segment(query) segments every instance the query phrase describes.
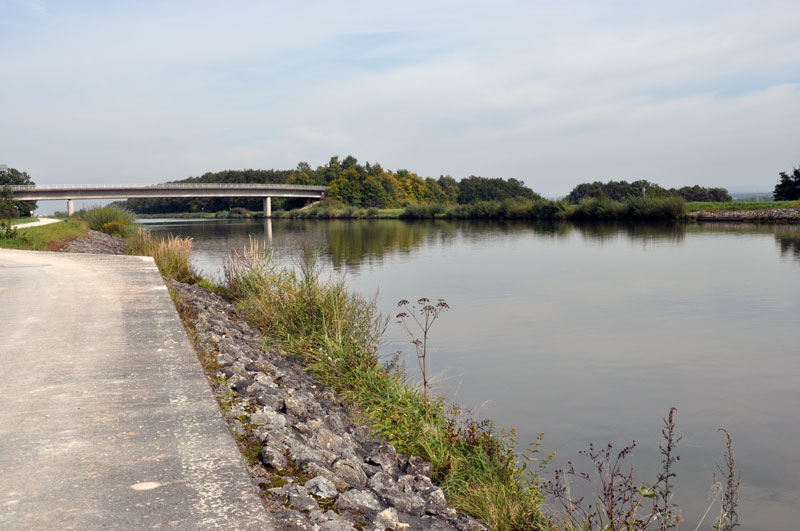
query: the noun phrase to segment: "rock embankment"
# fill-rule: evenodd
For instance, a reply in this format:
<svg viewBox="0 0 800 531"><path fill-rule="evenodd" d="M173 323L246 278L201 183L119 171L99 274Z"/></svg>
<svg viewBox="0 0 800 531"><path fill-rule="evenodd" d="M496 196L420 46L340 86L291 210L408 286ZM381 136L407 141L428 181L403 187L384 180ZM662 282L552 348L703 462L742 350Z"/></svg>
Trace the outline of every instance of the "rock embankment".
<svg viewBox="0 0 800 531"><path fill-rule="evenodd" d="M766 221L800 221L800 207L787 207L762 210L735 210L713 211L699 211L693 214L698 221L749 221L753 222Z"/></svg>
<svg viewBox="0 0 800 531"><path fill-rule="evenodd" d="M123 255L127 254L127 245L122 239L97 231L89 230L86 236L73 239L62 246L61 251L65 252L99 254L106 254Z"/></svg>
<svg viewBox="0 0 800 531"><path fill-rule="evenodd" d="M218 296L196 286L168 281L199 355L204 361L215 392L232 432L251 459L250 469L267 507L282 529L350 530L359 529L407 529L472 530L487 529L483 524L448 507L446 494L431 482L431 464L420 458L400 455L391 444L370 439L367 428L353 421L346 406L314 376L305 371L305 360L265 348L265 338L245 322L234 307Z"/></svg>

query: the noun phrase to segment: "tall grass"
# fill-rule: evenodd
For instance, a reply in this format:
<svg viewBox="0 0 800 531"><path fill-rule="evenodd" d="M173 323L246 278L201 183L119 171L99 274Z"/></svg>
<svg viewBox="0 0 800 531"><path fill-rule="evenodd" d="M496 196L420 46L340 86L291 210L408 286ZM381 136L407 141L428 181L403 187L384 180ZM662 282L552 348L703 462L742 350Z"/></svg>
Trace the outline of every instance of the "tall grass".
<svg viewBox="0 0 800 531"><path fill-rule="evenodd" d="M408 205L405 209L399 216L400 218L407 219L432 219L445 212L445 205L433 203L428 204L416 204Z"/></svg>
<svg viewBox="0 0 800 531"><path fill-rule="evenodd" d="M141 230L126 239L129 254L153 257L160 272L165 277L174 279L182 282L193 283L200 279L192 268L189 260L192 244L192 238L175 237L171 233L166 239L154 238L148 230Z"/></svg>
<svg viewBox="0 0 800 531"><path fill-rule="evenodd" d="M624 201L615 201L606 197L597 197L583 201L575 207L570 219L581 220L601 221L612 220L666 221L677 221L687 214L686 203L679 197L648 198L634 197L628 198Z"/></svg>
<svg viewBox="0 0 800 531"><path fill-rule="evenodd" d="M600 197L587 200L576 206L560 201L554 201L543 199L512 198L501 201L483 201L468 205L454 205L447 207L435 204L409 205L399 217L409 219L430 219L434 218L455 219L510 220L591 220L595 221L612 220L667 221L679 220L687 214L685 201L677 197L653 198L630 198L622 202L615 201L605 197Z"/></svg>
<svg viewBox="0 0 800 531"><path fill-rule="evenodd" d="M225 290L247 314L249 322L280 343L283 351L308 358L312 371L364 416L376 434L390 441L402 452L423 457L433 464L433 477L450 495L451 505L482 519L495 529L528 529L547 528L548 522L540 513L541 496L533 477L522 472L517 465L518 456L510 439L492 433L491 424L475 422L455 414L448 415L441 399L426 403L419 387L408 382L404 374L395 368L381 366L378 357L378 343L388 321L381 318L374 302L349 292L342 280L322 280L315 253L306 248L296 270L278 268L266 248L252 241L249 247L231 254L224 267Z"/></svg>
<svg viewBox="0 0 800 531"><path fill-rule="evenodd" d="M384 219L393 219L398 217L403 211L403 209L378 209L373 207L367 208L357 208L353 206L327 206L321 204L310 208L298 209L287 211L274 211L272 218L304 219L373 219L377 218Z"/></svg>

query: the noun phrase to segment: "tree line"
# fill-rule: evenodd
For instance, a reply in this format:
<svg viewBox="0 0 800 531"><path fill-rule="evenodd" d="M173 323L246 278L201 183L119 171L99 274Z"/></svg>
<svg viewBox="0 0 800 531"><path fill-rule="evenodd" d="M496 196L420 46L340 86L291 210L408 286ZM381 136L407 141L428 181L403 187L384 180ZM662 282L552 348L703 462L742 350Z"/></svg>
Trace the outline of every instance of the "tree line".
<svg viewBox="0 0 800 531"><path fill-rule="evenodd" d="M622 201L631 197L679 197L688 202L700 201L705 202L729 202L733 200L727 190L723 188L707 188L697 185L666 189L657 184L642 180L632 182L611 180L606 183L598 181L580 184L575 187L566 198L571 204L577 204L586 199L597 197L605 197L617 201Z"/></svg>
<svg viewBox="0 0 800 531"><path fill-rule="evenodd" d="M405 169L386 170L380 164L360 163L351 155L341 159L334 155L327 164L313 168L306 162L300 162L294 170L228 170L185 179L176 183L261 183L329 186L328 200L359 208L403 208L416 205L469 205L484 201L502 201L513 198L537 200L542 197L518 179L487 178L473 175L459 181L446 174L438 178L424 177ZM578 184L565 199L574 205L592 197L606 197L620 202L632 197L679 197L686 201L733 201L725 188L707 188L696 185L667 189L645 180L629 182L612 180L605 183L597 181ZM239 208L257 211L261 209L260 199L244 198L153 198L128 200L123 206L136 212L150 214L177 212L214 212ZM273 206L277 210L289 210L303 206L305 199L276 199Z"/></svg>
<svg viewBox="0 0 800 531"><path fill-rule="evenodd" d="M419 204L471 204L479 201L502 200L516 197L534 199L542 198L520 180L471 176L458 181L447 174L435 179L430 177L424 178L406 169L386 170L380 164L360 163L352 155L340 160L338 156L332 156L328 163L314 169L306 162L300 162L294 170L229 170L210 173L173 182L178 183L258 183L329 186L328 199L360 208L399 208ZM148 198L129 200L120 204L135 212L151 214L177 212L214 212L239 208L261 210L261 200L248 198ZM303 205L306 199L285 199L273 198L274 209L289 210Z"/></svg>
<svg viewBox="0 0 800 531"><path fill-rule="evenodd" d="M445 174L436 179L429 177L424 178L406 169L386 170L380 164L360 163L350 154L343 159L333 155L328 163L314 168L302 161L292 170L267 170L253 169L212 172L172 182L177 183L261 183L329 186L329 201L360 208L403 208L415 205L470 205L485 201L502 201L513 198L537 200L542 197L519 180L471 176L458 180ZM564 200L576 205L589 198L606 198L621 202L633 197L648 197L652 198L679 197L685 201L726 202L733 201L731 196L725 188L706 188L698 185L667 189L646 180L639 180L631 182L611 180L605 183L598 181L582 183L574 187ZM149 198L128 200L117 204L134 212L149 214L184 212L217 212L240 208L255 211L262 210L261 200L257 198ZM800 168L794 168L792 173L782 172L774 191L775 200L800 200ZM36 209L36 201L14 201L9 190L1 190L0 207L2 216L27 215ZM11 168L0 174L0 186L35 184L28 173ZM274 209L290 210L305 205L306 199L284 199L274 198Z"/></svg>

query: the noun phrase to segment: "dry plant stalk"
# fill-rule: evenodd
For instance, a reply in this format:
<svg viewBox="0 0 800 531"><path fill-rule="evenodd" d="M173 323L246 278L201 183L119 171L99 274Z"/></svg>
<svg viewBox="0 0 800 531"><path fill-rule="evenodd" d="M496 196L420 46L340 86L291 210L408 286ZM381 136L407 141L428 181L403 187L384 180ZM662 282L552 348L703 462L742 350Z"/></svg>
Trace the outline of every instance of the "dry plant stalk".
<svg viewBox="0 0 800 531"><path fill-rule="evenodd" d="M396 315L397 319L411 339L411 343L415 345L417 357L423 380L424 402L428 403L427 351L428 334L441 312L445 311L450 308L444 299L438 299L436 304L432 304L428 298L420 298L417 302L419 309L405 299L398 302L397 306L406 310ZM422 340L412 331L407 320L410 316L414 320L422 335Z"/></svg>

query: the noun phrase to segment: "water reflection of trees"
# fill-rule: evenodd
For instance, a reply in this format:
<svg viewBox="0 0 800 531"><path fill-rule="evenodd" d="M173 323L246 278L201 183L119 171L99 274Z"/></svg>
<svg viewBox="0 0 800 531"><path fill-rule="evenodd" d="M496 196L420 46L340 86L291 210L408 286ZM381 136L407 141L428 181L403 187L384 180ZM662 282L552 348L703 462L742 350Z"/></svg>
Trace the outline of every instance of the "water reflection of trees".
<svg viewBox="0 0 800 531"><path fill-rule="evenodd" d="M309 222L315 229L323 232L332 264L337 269L343 267L356 268L366 259L380 260L389 252L409 253L420 247L435 245L446 247L461 241L477 244L487 241L496 241L506 238L567 239L576 229L584 237L601 243L622 237L636 242L647 243L658 241L680 242L685 238L686 228L680 225L647 225L603 224L575 225L565 222L529 222L519 221L509 222L487 221L430 221L367 220L363 221L313 221Z"/></svg>
<svg viewBox="0 0 800 531"><path fill-rule="evenodd" d="M363 221L332 221L324 225L328 240L328 248L333 266L337 269L341 267L357 268L364 259L382 259L386 253L410 253L421 247L434 246L448 247L463 239L471 243L532 234L544 237L560 237L568 234L570 227L567 223L550 223L451 221L438 220L434 221L367 220Z"/></svg>
<svg viewBox="0 0 800 531"><path fill-rule="evenodd" d="M439 243L445 245L452 244L456 234L452 227L436 223L408 223L397 220L364 220L362 221L334 221L327 223L326 228L330 256L333 266L338 269L343 266L356 269L365 258L381 260L387 253L399 252L407 254L420 247Z"/></svg>
<svg viewBox="0 0 800 531"><path fill-rule="evenodd" d="M711 231L720 232L755 234L774 234L775 240L781 257L789 257L800 262L800 225L794 224L764 224L727 222L714 222L712 223L704 223L698 224L698 229L707 232Z"/></svg>
<svg viewBox="0 0 800 531"><path fill-rule="evenodd" d="M776 241L780 251L781 256L788 256L799 262L800 262L800 231L794 231L790 232L779 232L775 234Z"/></svg>
<svg viewBox="0 0 800 531"><path fill-rule="evenodd" d="M623 238L629 241L645 245L663 242L675 244L680 243L685 239L687 229L685 224L637 224L604 222L602 223L582 223L575 226L583 238L601 245Z"/></svg>
<svg viewBox="0 0 800 531"><path fill-rule="evenodd" d="M207 222L173 223L151 227L158 231L173 232L198 239L213 241L216 248L234 249L247 245L250 237L262 238L272 244L277 254L284 259L294 255L302 245L320 249L327 256L335 269L356 269L366 260L381 261L389 253L411 253L420 248L431 246L449 247L460 242L478 244L501 241L506 238L521 239L560 240L578 235L585 240L602 245L623 239L643 245L666 243L673 245L682 243L688 233L714 232L738 234L774 234L780 254L800 261L800 225L770 225L720 222L691 224L651 224L591 223L573 224L569 222L428 221L374 220L293 220L253 221L216 220Z"/></svg>

